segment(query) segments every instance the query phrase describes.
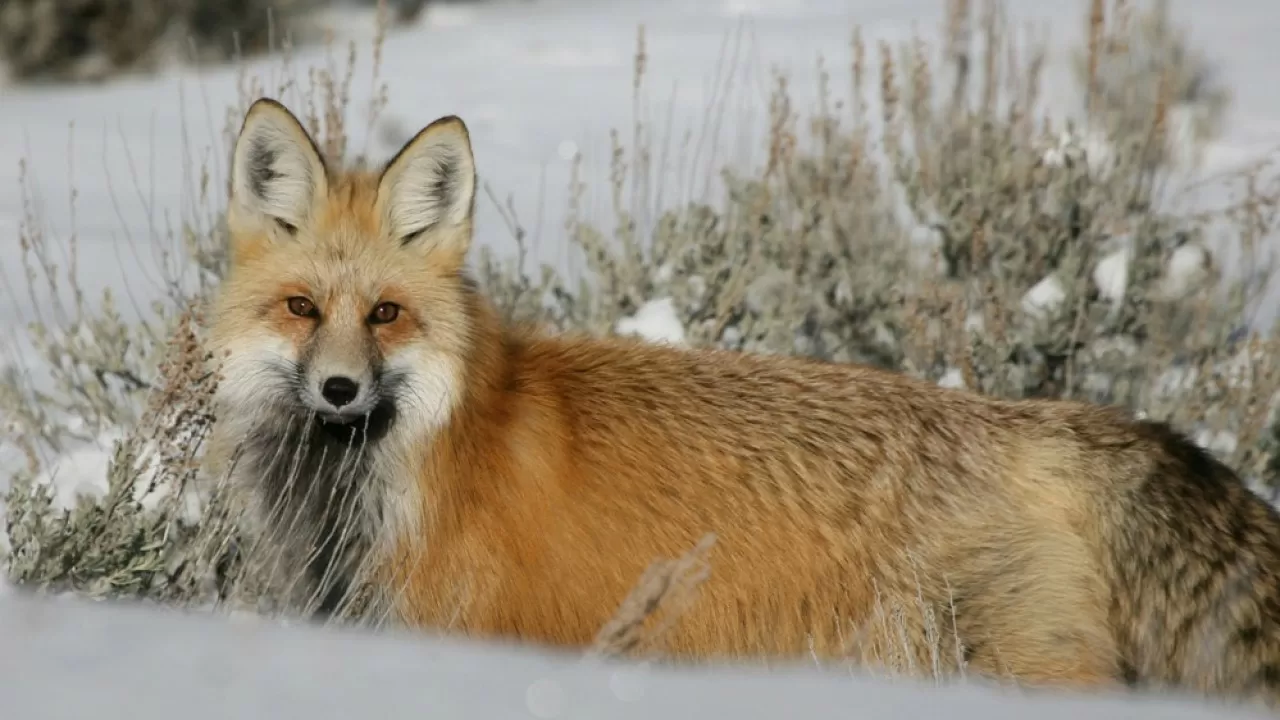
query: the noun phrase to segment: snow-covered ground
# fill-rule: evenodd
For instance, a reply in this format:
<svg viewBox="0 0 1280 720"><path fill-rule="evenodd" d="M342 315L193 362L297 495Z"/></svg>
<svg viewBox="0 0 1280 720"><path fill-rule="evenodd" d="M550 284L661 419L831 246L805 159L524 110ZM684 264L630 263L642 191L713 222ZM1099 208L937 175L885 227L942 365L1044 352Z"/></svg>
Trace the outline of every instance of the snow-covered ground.
<svg viewBox="0 0 1280 720"><path fill-rule="evenodd" d="M440 717L455 720L510 718L623 720L640 719L856 718L872 720L931 718L998 720L1035 717L1039 720L1235 720L1269 717L1264 711L1226 708L1215 703L1179 702L1170 698L1023 694L971 684L943 687L891 682L804 667L768 671L742 668L667 668L636 663L611 663L495 645L440 639L378 636L166 612L69 600L34 602L21 599L0 604L0 692L6 717L213 720Z"/></svg>
<svg viewBox="0 0 1280 720"><path fill-rule="evenodd" d="M787 70L801 110L813 101L817 85L816 62L823 55L837 89L844 87L851 31L858 24L869 42L907 38L916 25L925 36L934 33L942 17L943 0L494 0L466 5L432 2L418 26L391 34L384 49L381 77L389 83L390 106L372 133L355 117L352 148L385 157L420 126L444 114L459 114L470 126L482 178L503 201L509 194L533 241L534 258L573 272L563 233L572 157L584 155L587 214L606 226L612 214L606 181L612 128L629 144L633 122L632 81L637 26L645 25L646 77L641 116L661 140L692 134L696 144L669 173L662 202L669 204L699 194L712 168L760 161L772 67ZM0 87L0 365L21 362L20 330L48 300L28 295L18 261L18 231L28 203L36 214L36 227L52 238L76 237L79 280L92 300L103 288L113 288L127 316L160 296L165 232L194 213L201 164L210 163L212 188L224 184L226 108L237 100L239 71L225 68L172 70L159 76L122 78L97 87ZM1233 167L1280 145L1280 99L1270 73L1280 64L1280 3L1264 0L1173 0L1174 15L1192 28L1195 38L1219 63L1236 95L1225 135L1208 150L1206 173ZM1083 2L1016 2L1009 3L1015 20L1032 20L1048 28L1058 52L1050 61L1045 94L1054 110L1069 110L1074 104L1064 48L1083 33ZM81 449L54 469L64 502L78 489L95 492L111 448ZM683 334L660 301L618 328L681 343ZM505 253L513 244L492 203L481 198L477 240ZM343 37L369 38L373 20L367 13L345 12L332 16ZM370 95L368 47L362 44L353 89L354 108L362 108ZM295 53L296 68L325 64L323 50L311 47ZM280 76L278 57L251 62L249 75ZM32 195L20 191L20 162L25 166ZM2 671L0 680L22 676ZM55 257L66 268L72 258Z"/></svg>

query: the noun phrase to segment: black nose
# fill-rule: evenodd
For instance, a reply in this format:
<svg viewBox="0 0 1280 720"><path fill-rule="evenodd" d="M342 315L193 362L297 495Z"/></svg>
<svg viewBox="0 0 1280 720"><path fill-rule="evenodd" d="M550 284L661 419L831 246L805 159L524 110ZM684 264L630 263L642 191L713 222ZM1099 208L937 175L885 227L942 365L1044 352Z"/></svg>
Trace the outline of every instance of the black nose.
<svg viewBox="0 0 1280 720"><path fill-rule="evenodd" d="M335 407L343 407L355 399L359 391L359 385L351 379L343 376L329 377L322 385L322 396Z"/></svg>

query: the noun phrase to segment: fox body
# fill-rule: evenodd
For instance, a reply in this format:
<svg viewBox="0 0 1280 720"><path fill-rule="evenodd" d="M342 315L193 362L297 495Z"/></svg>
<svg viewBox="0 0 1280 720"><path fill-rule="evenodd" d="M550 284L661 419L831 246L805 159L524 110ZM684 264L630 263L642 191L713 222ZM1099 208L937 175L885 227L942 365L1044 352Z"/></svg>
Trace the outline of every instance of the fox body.
<svg viewBox="0 0 1280 720"><path fill-rule="evenodd" d="M475 190L473 151L463 122L451 117L431 123L378 172L329 168L302 126L282 105L263 99L249 110L234 153L230 210L231 268L220 299L213 339L224 365L218 400L220 442L235 449L234 476L254 489L266 530L309 572L305 590L331 611L363 566L394 619L410 626L573 647L588 645L650 563L686 552L707 532L716 533L709 578L665 637L664 651L677 658L836 656L861 647L906 650L927 664L931 645L944 661L1029 682L1095 685L1147 683L1280 698L1280 518L1227 468L1163 424L1135 420L1122 410L1069 402L998 400L870 368L716 350L684 350L625 339L549 335L503 323L465 274ZM934 612L942 632L928 640L921 606ZM884 622L876 608L906 607L897 622Z"/></svg>

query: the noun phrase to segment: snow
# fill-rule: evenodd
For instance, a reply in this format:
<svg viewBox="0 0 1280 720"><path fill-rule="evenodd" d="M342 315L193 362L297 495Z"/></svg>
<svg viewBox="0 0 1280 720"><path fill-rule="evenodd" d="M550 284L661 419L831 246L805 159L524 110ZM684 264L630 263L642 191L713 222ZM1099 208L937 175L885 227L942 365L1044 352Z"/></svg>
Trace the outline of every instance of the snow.
<svg viewBox="0 0 1280 720"><path fill-rule="evenodd" d="M1209 251L1199 244L1189 243L1176 248L1169 259L1165 274L1162 278L1157 292L1164 298L1175 300L1183 298L1200 286L1206 278L1212 265L1212 261Z"/></svg>
<svg viewBox="0 0 1280 720"><path fill-rule="evenodd" d="M1112 167L1112 162L1115 157L1115 150L1102 132L1092 129L1082 133L1072 133L1064 130L1059 134L1057 143L1043 152L1042 159L1048 167L1063 167L1069 160L1073 162L1084 161L1093 177L1104 176Z"/></svg>
<svg viewBox="0 0 1280 720"><path fill-rule="evenodd" d="M1021 303L1024 312L1035 317L1044 317L1050 315L1057 310L1066 297L1066 292L1060 280L1055 275L1048 275L1024 294Z"/></svg>
<svg viewBox="0 0 1280 720"><path fill-rule="evenodd" d="M1208 277L1213 264L1210 251L1198 243L1187 243L1174 250L1154 291L1157 297L1168 300L1181 299L1200 287ZM1132 237L1122 234L1108 239L1106 244L1109 249L1094 267L1092 278L1100 297L1115 305L1123 302L1127 291L1130 267L1133 259ZM1023 310L1029 314L1040 316L1054 312L1065 298L1065 291L1057 277L1047 276L1024 295L1022 302Z"/></svg>
<svg viewBox="0 0 1280 720"><path fill-rule="evenodd" d="M966 386L962 371L958 368L948 367L937 383L941 387L953 389L964 389Z"/></svg>
<svg viewBox="0 0 1280 720"><path fill-rule="evenodd" d="M1222 457L1229 457L1238 448L1239 442L1238 438L1234 433L1224 430L1215 431L1208 428L1202 428L1195 434L1194 439L1197 445Z"/></svg>
<svg viewBox="0 0 1280 720"><path fill-rule="evenodd" d="M60 510L71 510L81 496L97 501L105 497L109 491L107 470L112 460L115 444L124 437L117 429L101 432L94 441L71 450L56 458L35 478L35 482L49 486L53 491L53 508ZM138 459L141 463L134 487L134 497L144 509L154 509L167 497L170 489L156 482L158 460L155 447L149 443L140 449ZM199 508L193 495L186 495L184 499L183 512L186 519L190 520L198 516Z"/></svg>
<svg viewBox="0 0 1280 720"><path fill-rule="evenodd" d="M1238 720L1271 717L1265 711L1185 699L1108 693L1035 693L971 683L942 686L880 679L844 671L792 666L771 668L650 665L593 659L514 646L425 635L377 634L265 622L234 622L221 617L67 598L50 603L21 596L0 603L0 690L8 716L147 720L180 717L186 720L293 718L327 719L433 717L455 720L513 718L637 720L641 718L700 719L804 718L810 720L851 717L880 720L943 716L958 719L1008 720L1034 717L1040 720Z"/></svg>
<svg viewBox="0 0 1280 720"><path fill-rule="evenodd" d="M1186 366L1175 366L1161 372L1157 377L1153 385L1153 389L1158 398L1169 400L1176 399L1194 389L1200 374L1198 368Z"/></svg>
<svg viewBox="0 0 1280 720"><path fill-rule="evenodd" d="M982 334L986 330L985 318L982 312L975 311L968 314L965 319L964 324L965 330L970 333L976 335Z"/></svg>
<svg viewBox="0 0 1280 720"><path fill-rule="evenodd" d="M1129 264L1131 260L1131 251L1129 247L1122 247L1106 255L1095 267L1093 278L1101 297L1115 304L1123 301L1127 287Z"/></svg>
<svg viewBox="0 0 1280 720"><path fill-rule="evenodd" d="M623 335L634 335L655 343L663 343L678 346L687 346L684 327L678 316L673 300L669 296L647 301L635 314L618 320L615 327L616 332Z"/></svg>
<svg viewBox="0 0 1280 720"><path fill-rule="evenodd" d="M79 496L97 500L108 494L107 469L112 456L112 438L103 436L94 444L70 451L55 460L35 481L50 486L53 491L53 506L57 509L70 509L74 507Z"/></svg>

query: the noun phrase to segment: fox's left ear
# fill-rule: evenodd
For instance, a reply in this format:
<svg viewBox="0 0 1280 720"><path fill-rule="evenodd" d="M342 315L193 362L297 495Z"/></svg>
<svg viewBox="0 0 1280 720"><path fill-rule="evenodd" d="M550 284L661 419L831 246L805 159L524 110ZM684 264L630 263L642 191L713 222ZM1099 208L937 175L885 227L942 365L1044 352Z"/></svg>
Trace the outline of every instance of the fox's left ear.
<svg viewBox="0 0 1280 720"><path fill-rule="evenodd" d="M462 120L452 115L434 121L412 138L386 166L379 181L378 205L395 241L410 247L417 245L429 250L444 249L465 255L471 242L471 227L476 185L475 164L468 131Z"/></svg>

